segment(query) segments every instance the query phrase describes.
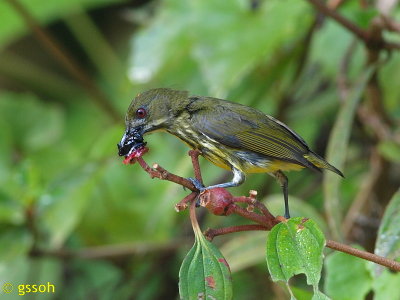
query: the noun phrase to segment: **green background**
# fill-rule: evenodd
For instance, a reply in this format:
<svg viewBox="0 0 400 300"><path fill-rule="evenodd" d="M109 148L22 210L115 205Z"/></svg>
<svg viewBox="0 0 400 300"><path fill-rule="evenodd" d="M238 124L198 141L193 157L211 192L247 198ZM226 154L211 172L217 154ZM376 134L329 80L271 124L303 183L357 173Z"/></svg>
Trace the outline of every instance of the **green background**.
<svg viewBox="0 0 400 300"><path fill-rule="evenodd" d="M368 52L362 43L335 21L321 17L306 0L160 1L64 0L53 1L19 0L21 8L16 10L12 0L2 0L0 4L0 208L0 283L11 282L15 290L6 296L2 291L0 297L18 298L16 288L17 284L38 284L50 282L56 286L56 293L35 295L39 299L178 299L178 272L182 260L193 244L194 238L187 212L176 213L173 206L189 192L169 182L152 179L137 165L123 165L116 146L124 131L124 115L129 104L136 94L147 89L161 87L189 90L191 94L224 98L254 107L283 121L302 136L314 151L326 157L327 144L331 144L327 159L338 164L346 179L332 179L308 170L288 174L292 216L308 216L318 223L328 238L360 245L369 251L374 251L378 228L387 203L399 187L400 169L400 56L397 49L389 53L381 51L376 83L363 86L360 82L367 71ZM287 288L270 280L265 260L266 233L252 232L216 238L214 242L221 250L233 271L234 299L288 299ZM151 151L144 157L149 164L156 162L171 172L186 177L193 176L187 147L174 137L163 133L156 133L145 138ZM273 213L283 214L283 201L278 184L267 174L250 175L244 185L230 190L236 195L247 195L249 189L255 189ZM365 30L380 13L371 2L348 0L337 11ZM399 280L398 276L372 269L370 265L361 263L345 283L358 287L351 277L382 278L373 285L376 293ZM322 277L322 290L335 299L343 299L334 292L343 282L335 281L340 263L349 266L348 260L337 257L330 260ZM202 229L249 223L238 216L216 217L199 207L197 211ZM228 179L229 174L201 158L202 169L206 185ZM310 290L304 276L297 276L291 283L298 299L310 299ZM362 299L372 285L363 280L353 299ZM385 31L383 36L392 42L400 41L398 32ZM48 42L51 35L64 57L56 56ZM381 254L398 257L398 245ZM390 18L399 19L400 9L395 6L390 11ZM26 26L23 11L27 11L34 25ZM38 39L35 31L45 35L44 42ZM339 134L330 135L335 126ZM398 207L393 218L400 217Z"/></svg>

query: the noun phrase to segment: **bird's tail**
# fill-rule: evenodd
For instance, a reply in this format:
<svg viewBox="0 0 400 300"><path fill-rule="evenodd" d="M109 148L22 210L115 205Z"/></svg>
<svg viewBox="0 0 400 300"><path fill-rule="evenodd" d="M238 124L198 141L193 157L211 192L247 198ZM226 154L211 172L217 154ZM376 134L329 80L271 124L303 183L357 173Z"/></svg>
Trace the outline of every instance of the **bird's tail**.
<svg viewBox="0 0 400 300"><path fill-rule="evenodd" d="M341 176L342 177L344 177L343 173L339 170L330 164L324 159L315 153L314 153L310 151L308 154L304 154L303 156L305 159L316 167L318 168L327 169Z"/></svg>

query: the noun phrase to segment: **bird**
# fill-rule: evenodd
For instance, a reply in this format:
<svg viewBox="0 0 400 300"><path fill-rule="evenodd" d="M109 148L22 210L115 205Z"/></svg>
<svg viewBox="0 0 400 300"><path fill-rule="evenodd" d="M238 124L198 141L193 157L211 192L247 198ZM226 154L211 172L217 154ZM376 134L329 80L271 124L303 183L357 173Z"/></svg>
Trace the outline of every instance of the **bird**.
<svg viewBox="0 0 400 300"><path fill-rule="evenodd" d="M231 181L208 186L204 186L201 182L193 178L189 178L197 189L201 192L215 188L226 188L239 186L244 182L247 174L254 173L267 173L275 177L282 189L285 207L284 214L285 218L290 218L288 195L288 179L284 171L299 170L306 168L317 171L326 169L344 177L342 172L329 163L319 155L313 152L301 136L282 122L254 108L226 100L204 96L190 95L188 91L184 91L167 88L155 88L138 94L130 104L125 117L126 130L118 146L120 156L128 157L138 144L144 145L143 136L158 131L164 131L177 137L193 149L198 150L203 157L217 166L232 172L233 176Z"/></svg>

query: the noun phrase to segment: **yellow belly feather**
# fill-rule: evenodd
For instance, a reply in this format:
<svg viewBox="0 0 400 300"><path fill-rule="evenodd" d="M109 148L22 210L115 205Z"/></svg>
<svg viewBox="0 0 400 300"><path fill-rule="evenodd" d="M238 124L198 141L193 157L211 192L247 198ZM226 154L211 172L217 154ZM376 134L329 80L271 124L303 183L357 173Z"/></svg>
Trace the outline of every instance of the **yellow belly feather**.
<svg viewBox="0 0 400 300"><path fill-rule="evenodd" d="M291 163L286 161L272 160L269 165L267 165L264 167L260 167L251 165L243 170L246 173L271 173L275 172L279 170L284 171L288 171L295 170L297 171L303 169L304 167L300 165Z"/></svg>
<svg viewBox="0 0 400 300"><path fill-rule="evenodd" d="M249 162L245 162L240 164L232 163L232 156L234 156L231 149L219 146L215 146L216 142L208 138L197 136L197 142L201 148L210 150L205 153L202 153L205 158L209 161L215 165L219 167L227 170L231 170L231 165L233 165L238 169L245 173L271 173L275 172L279 170L285 171L296 170L300 170L304 168L304 166L285 161L277 160L267 160L266 158L266 163L263 165L256 165ZM193 135L197 135L193 132L190 132L190 135L185 134L185 131L180 131L177 137L191 148L194 147L188 143L185 138L187 136L189 140L193 140L188 136Z"/></svg>
<svg viewBox="0 0 400 300"><path fill-rule="evenodd" d="M285 161L277 160L272 160L268 161L266 160L265 164L260 166L261 165L254 165L249 162L241 163L240 165L232 163L235 167L245 173L271 173L275 172L279 170L283 171L300 170L304 168L304 166ZM227 151L220 151L218 148L215 152L215 147L213 153L207 153L204 157L208 160L214 164L219 167L227 170L231 170L230 164L226 162L232 160L230 156ZM221 159L222 156L225 159Z"/></svg>

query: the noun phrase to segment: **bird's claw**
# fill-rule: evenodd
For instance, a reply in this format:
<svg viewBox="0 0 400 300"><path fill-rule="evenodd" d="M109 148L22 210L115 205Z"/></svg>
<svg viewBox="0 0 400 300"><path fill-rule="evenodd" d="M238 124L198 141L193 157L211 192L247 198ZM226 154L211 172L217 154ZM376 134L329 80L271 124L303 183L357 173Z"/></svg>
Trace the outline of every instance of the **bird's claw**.
<svg viewBox="0 0 400 300"><path fill-rule="evenodd" d="M206 191L206 189L202 183L197 179L195 178L190 178L192 177L188 178L188 180L192 182L192 183L196 188L197 189L198 189L200 193L204 191L205 189ZM195 206L198 207L200 206L200 197L197 197L196 203Z"/></svg>
<svg viewBox="0 0 400 300"><path fill-rule="evenodd" d="M206 189L202 183L197 179L195 178L191 178L191 177L187 179L191 182L192 182L192 183L196 188L197 189L201 192L202 192Z"/></svg>

